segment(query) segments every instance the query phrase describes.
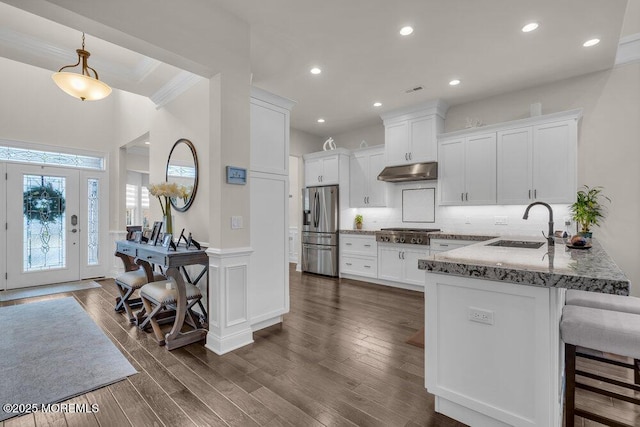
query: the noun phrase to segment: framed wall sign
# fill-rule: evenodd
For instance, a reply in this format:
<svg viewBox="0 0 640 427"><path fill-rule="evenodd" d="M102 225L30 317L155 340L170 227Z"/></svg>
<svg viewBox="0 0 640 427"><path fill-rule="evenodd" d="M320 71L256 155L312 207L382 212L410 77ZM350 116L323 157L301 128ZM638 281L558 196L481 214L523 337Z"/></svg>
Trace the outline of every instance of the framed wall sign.
<svg viewBox="0 0 640 427"><path fill-rule="evenodd" d="M226 169L227 174L226 179L227 183L229 184L246 185L247 174L246 169L232 166L227 166Z"/></svg>

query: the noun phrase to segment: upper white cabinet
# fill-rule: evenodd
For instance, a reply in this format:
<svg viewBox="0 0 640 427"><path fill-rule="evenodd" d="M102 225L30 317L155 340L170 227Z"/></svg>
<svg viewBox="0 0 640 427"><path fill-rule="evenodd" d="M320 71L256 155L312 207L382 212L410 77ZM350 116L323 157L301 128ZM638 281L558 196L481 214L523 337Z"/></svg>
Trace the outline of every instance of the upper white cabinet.
<svg viewBox="0 0 640 427"><path fill-rule="evenodd" d="M378 181L377 177L385 166L385 157L384 146L378 146L355 151L351 154L349 171L350 175L350 205L352 208L359 207L382 207L386 206L386 183L382 181Z"/></svg>
<svg viewBox="0 0 640 427"><path fill-rule="evenodd" d="M447 106L440 101L432 102L389 112L381 116L384 122L385 132L386 165L390 166L431 161L437 161L438 157L437 146L437 135L443 130L444 118Z"/></svg>
<svg viewBox="0 0 640 427"><path fill-rule="evenodd" d="M439 135L439 173L440 203L445 205L486 204L527 204L537 200L552 203L570 203L574 201L577 184L577 125L582 113L581 109L540 116L478 128ZM494 192L489 191L492 179Z"/></svg>
<svg viewBox="0 0 640 427"><path fill-rule="evenodd" d="M496 203L496 133L486 133L459 138L444 139L439 142L439 165L440 205L487 205Z"/></svg>
<svg viewBox="0 0 640 427"><path fill-rule="evenodd" d="M250 113L251 151L250 170L284 175L288 175L289 154L289 140L290 110L281 106L265 100L252 97L250 104ZM252 93L258 96L263 93L254 88Z"/></svg>
<svg viewBox="0 0 640 427"><path fill-rule="evenodd" d="M341 181L348 181L349 177L349 151L342 148L334 150L318 152L304 155L305 186L315 186L334 185L341 184Z"/></svg>
<svg viewBox="0 0 640 427"><path fill-rule="evenodd" d="M498 132L497 154L498 204L525 204L538 200L550 203L570 203L575 200L576 184L577 120L572 119L506 130Z"/></svg>

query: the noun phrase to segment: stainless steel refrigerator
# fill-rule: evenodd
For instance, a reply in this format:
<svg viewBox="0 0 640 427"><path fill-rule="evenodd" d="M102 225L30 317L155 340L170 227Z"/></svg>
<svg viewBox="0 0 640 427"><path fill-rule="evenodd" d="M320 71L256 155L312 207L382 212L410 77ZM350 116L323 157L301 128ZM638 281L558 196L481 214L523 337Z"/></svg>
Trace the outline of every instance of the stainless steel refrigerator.
<svg viewBox="0 0 640 427"><path fill-rule="evenodd" d="M321 187L309 187L302 190L303 201L302 236L302 271L335 277L338 277L338 252L339 242L338 238L339 224L339 186L323 186Z"/></svg>

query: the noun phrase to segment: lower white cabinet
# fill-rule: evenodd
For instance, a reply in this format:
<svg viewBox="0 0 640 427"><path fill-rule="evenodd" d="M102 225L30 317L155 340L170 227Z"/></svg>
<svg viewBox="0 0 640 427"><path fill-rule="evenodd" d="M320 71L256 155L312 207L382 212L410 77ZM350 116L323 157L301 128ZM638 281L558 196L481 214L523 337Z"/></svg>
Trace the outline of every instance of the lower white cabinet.
<svg viewBox="0 0 640 427"><path fill-rule="evenodd" d="M421 286L424 286L424 271L418 270L418 260L427 258L429 254L429 246L417 245L408 245L380 244L378 247L378 278L380 279Z"/></svg>
<svg viewBox="0 0 640 427"><path fill-rule="evenodd" d="M479 241L465 240L441 239L430 239L430 253L433 254L446 251L455 249L470 245L478 242Z"/></svg>
<svg viewBox="0 0 640 427"><path fill-rule="evenodd" d="M378 263L377 250L377 243L374 235L355 235L342 233L340 236L340 274L346 274L371 278L377 278Z"/></svg>

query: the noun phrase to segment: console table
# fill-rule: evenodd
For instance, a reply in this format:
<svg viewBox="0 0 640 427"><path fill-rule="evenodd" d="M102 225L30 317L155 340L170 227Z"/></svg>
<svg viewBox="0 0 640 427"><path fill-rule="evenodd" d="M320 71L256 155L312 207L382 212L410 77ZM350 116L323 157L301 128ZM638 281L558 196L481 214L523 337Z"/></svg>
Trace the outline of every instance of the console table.
<svg viewBox="0 0 640 427"><path fill-rule="evenodd" d="M130 256L135 259L135 263L141 266L145 270L148 280L152 281L154 264L164 269L164 273L175 280L178 293L177 306L175 320L172 328L165 338L165 346L169 350L184 346L204 339L208 331L204 327L200 327L195 330L182 333L181 329L185 319L187 302L184 277L190 283L196 284L206 276L205 281L207 288L207 300L208 298L208 274L209 258L203 249L189 249L179 246L177 250L170 250L162 247L128 241L116 241L116 256L121 258L127 271L134 269ZM185 266L198 265L204 266L202 270L192 283Z"/></svg>

